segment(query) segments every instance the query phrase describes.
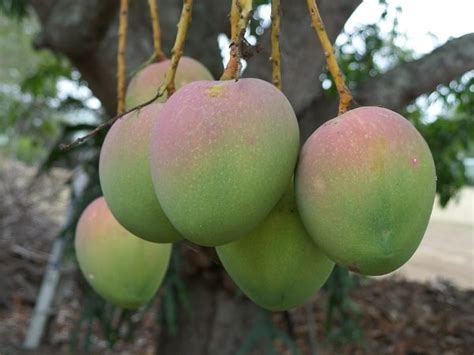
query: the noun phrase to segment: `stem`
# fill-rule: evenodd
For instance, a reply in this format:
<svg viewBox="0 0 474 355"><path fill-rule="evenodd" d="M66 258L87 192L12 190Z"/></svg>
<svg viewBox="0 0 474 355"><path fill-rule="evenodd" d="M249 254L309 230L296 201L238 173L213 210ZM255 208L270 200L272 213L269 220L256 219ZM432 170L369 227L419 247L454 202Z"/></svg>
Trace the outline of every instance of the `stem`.
<svg viewBox="0 0 474 355"><path fill-rule="evenodd" d="M307 0L307 3L312 22L312 26L316 32L318 36L324 51L328 68L334 80L340 99L338 112L341 114L347 111L349 106L352 101L352 96L345 83L344 78L336 59L332 45L329 39L316 3L316 0Z"/></svg>
<svg viewBox="0 0 474 355"><path fill-rule="evenodd" d="M149 7L152 25L153 33L154 56L158 61L166 60L166 56L163 51L161 45L161 35L158 10L156 0L148 0Z"/></svg>
<svg viewBox="0 0 474 355"><path fill-rule="evenodd" d="M240 10L239 3L238 5L239 0L232 0L231 9L230 19L231 23L231 41L236 41L238 36L238 24L240 16Z"/></svg>
<svg viewBox="0 0 474 355"><path fill-rule="evenodd" d="M125 84L126 76L125 55L126 43L128 19L128 0L120 0L119 26L118 39L117 66L117 113L119 114L123 112L125 108Z"/></svg>
<svg viewBox="0 0 474 355"><path fill-rule="evenodd" d="M178 30L174 46L172 52L171 63L166 73L164 83L159 87L155 96L151 99L125 112L121 111L118 115L99 125L95 129L83 136L78 138L70 144L60 144L59 148L63 151L67 151L79 145L105 128L109 127L119 119L127 114L150 104L166 93L170 96L175 91L174 80L179 61L182 55L185 39L191 20L191 16L193 0L183 0L183 6L181 16L178 25ZM125 2L128 0L120 0Z"/></svg>
<svg viewBox="0 0 474 355"><path fill-rule="evenodd" d="M252 9L252 0L233 0L231 10L231 29L232 35L230 49L230 59L220 79L223 80L230 80L238 78L240 74L240 60L242 56L241 49L241 45L244 39L246 29ZM240 15L238 20L237 29L236 31L235 28L236 11L239 11Z"/></svg>
<svg viewBox="0 0 474 355"><path fill-rule="evenodd" d="M166 73L165 80L163 86L159 90L159 96L163 95L164 91L167 91L168 97L173 94L175 90L175 86L174 81L179 61L183 53L184 44L189 26L191 22L191 17L193 2L193 0L183 0L183 6L180 19L178 23L178 30L174 45L172 50L171 63Z"/></svg>
<svg viewBox="0 0 474 355"><path fill-rule="evenodd" d="M272 52L271 56L272 68L272 82L278 89L282 90L281 73L281 56L279 39L280 37L280 21L281 13L280 0L272 0L271 5L271 38Z"/></svg>
<svg viewBox="0 0 474 355"><path fill-rule="evenodd" d="M144 107L152 103L156 100L163 95L165 90L161 91L163 92L158 91L156 95L151 99L126 111L121 113L102 123L95 128L91 131L83 136L78 138L69 144L60 144L58 148L62 151L68 151L84 142L88 139L94 136L103 129L113 125L117 120L134 111L139 110Z"/></svg>

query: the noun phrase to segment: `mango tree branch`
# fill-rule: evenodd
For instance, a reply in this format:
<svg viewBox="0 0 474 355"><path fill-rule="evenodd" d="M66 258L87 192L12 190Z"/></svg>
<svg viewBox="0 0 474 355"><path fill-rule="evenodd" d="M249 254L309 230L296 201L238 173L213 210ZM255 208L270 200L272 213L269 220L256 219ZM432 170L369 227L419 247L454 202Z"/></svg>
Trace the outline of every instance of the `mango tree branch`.
<svg viewBox="0 0 474 355"><path fill-rule="evenodd" d="M235 22L235 11L236 7L240 13L236 32L235 27L231 22L231 29L233 33L233 38L231 38L230 51L230 59L220 79L223 80L230 80L238 78L240 75L240 61L242 57L242 50L241 52L242 45L245 40L245 33L250 16L252 12L252 0L233 0L232 7L231 20Z"/></svg>
<svg viewBox="0 0 474 355"><path fill-rule="evenodd" d="M158 61L166 60L166 56L163 51L161 45L161 34L159 18L158 9L157 5L156 0L148 0L153 32L154 56Z"/></svg>
<svg viewBox="0 0 474 355"><path fill-rule="evenodd" d="M318 36L324 51L328 68L332 76L333 76L340 100L339 105L339 114L346 112L352 100L352 96L345 83L343 75L338 65L335 55L334 50L326 32L324 25L315 0L306 0L311 17L312 25Z"/></svg>
<svg viewBox="0 0 474 355"><path fill-rule="evenodd" d="M278 89L282 90L281 73L281 56L279 39L280 37L280 19L281 13L280 0L272 0L271 5L271 40L272 52L271 56L272 68L272 82Z"/></svg>
<svg viewBox="0 0 474 355"><path fill-rule="evenodd" d="M128 19L128 0L120 0L119 24L118 39L117 64L117 112L118 114L122 113L125 109L125 87L126 73L125 58L126 42Z"/></svg>

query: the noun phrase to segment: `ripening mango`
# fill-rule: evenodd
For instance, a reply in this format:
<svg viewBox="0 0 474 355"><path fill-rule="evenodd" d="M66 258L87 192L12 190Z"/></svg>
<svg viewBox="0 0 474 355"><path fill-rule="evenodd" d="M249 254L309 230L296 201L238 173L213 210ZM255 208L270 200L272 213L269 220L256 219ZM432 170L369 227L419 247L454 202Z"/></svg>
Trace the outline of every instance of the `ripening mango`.
<svg viewBox="0 0 474 355"><path fill-rule="evenodd" d="M126 109L128 110L152 99L157 93L158 89L165 79L166 72L170 64L170 60L164 60L164 61L148 65L137 73L131 80L127 88L125 101ZM188 83L200 80L213 80L212 75L206 67L196 60L185 56L180 59L176 73L175 80L176 90ZM166 99L166 94L157 100L163 103Z"/></svg>
<svg viewBox="0 0 474 355"><path fill-rule="evenodd" d="M435 194L436 176L433 158L426 142L410 122L395 112L379 107L359 107L329 121L315 131L304 145L299 160L296 176L296 201L302 220L311 237L326 255L336 262L356 272L367 275L379 275L391 272L405 263L413 254L423 238L432 210Z"/></svg>
<svg viewBox="0 0 474 355"><path fill-rule="evenodd" d="M100 197L89 204L82 214L77 224L75 238L75 247L77 259L81 270L84 276L96 292L113 304L130 309L135 309L151 300L161 284L168 266L171 252L171 244L160 244L148 242L135 236L122 227L114 218L109 209L104 198Z"/></svg>
<svg viewBox="0 0 474 355"><path fill-rule="evenodd" d="M199 81L188 84L180 89L165 103L153 128L151 142L151 169L153 182L157 196L165 213L176 228L184 237L199 245L214 246L225 244L247 234L264 220L284 193L295 167L299 146L299 131L295 114L287 98L270 83L257 79L242 79L238 81Z"/></svg>

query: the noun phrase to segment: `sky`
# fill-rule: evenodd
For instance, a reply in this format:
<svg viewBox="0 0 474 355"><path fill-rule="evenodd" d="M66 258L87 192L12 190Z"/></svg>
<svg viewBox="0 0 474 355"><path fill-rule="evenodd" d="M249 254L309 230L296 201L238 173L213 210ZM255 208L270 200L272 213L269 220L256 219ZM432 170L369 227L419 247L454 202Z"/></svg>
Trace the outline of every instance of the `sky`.
<svg viewBox="0 0 474 355"><path fill-rule="evenodd" d="M470 32L474 32L474 0L450 0L449 2L440 0L387 0L388 5L394 8L400 5L402 12L398 18L400 31L406 34L408 38L406 45L410 48L415 50L419 54L426 54L436 47L444 43L451 37L458 37ZM378 0L364 0L347 22L345 28L349 31L360 24L377 22L383 9ZM385 28L388 33L389 28ZM429 34L436 36L436 38Z"/></svg>

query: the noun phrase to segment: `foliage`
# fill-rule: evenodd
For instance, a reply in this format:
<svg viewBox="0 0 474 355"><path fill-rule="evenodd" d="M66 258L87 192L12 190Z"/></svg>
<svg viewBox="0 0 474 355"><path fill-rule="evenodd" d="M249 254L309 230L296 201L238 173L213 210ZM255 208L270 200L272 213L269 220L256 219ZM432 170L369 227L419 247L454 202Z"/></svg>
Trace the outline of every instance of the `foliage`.
<svg viewBox="0 0 474 355"><path fill-rule="evenodd" d="M71 126L69 120L72 115L90 121L91 111L87 106L87 101L92 97L90 91L83 89L88 93L79 95L71 90L67 92L60 90L60 86L78 88L84 85L78 72L72 69L70 65L64 58L46 52L36 53L30 48L25 46L25 41L31 41L32 35L19 34L23 31L30 31L36 28L35 24L25 20L22 24L13 24L7 19L0 17L0 32L4 33L3 29L11 27L7 36L6 45L13 43L17 40L21 44L12 53L12 58L1 58L2 69L1 76L3 83L0 87L0 111L2 115L0 121L0 152L28 163L40 161L45 158L47 151L55 149L56 141L63 132L70 132ZM76 119L80 125L85 123Z"/></svg>
<svg viewBox="0 0 474 355"><path fill-rule="evenodd" d="M16 20L16 21L20 21L28 15L27 6L27 0L0 0L0 12L7 16Z"/></svg>
<svg viewBox="0 0 474 355"><path fill-rule="evenodd" d="M448 86L441 86L433 93L425 98L431 104L441 103L445 110L433 121L426 121L422 105L417 102L407 107L406 114L426 139L433 154L437 173L437 189L440 205L445 206L454 195L465 185L473 182L468 179L464 159L471 154L474 143L474 72L469 72L460 79L452 81Z"/></svg>

